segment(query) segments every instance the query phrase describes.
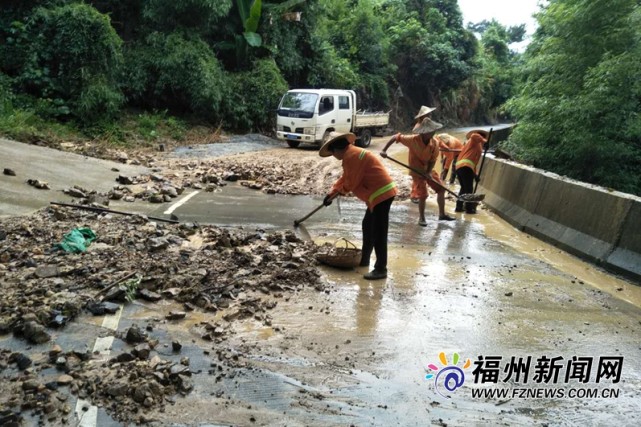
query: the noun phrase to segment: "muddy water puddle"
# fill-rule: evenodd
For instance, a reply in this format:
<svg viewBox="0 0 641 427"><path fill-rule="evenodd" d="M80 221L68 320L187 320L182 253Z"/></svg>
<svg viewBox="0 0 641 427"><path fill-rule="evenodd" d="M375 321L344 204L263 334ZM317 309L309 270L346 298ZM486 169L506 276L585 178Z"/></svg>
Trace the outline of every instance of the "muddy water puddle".
<svg viewBox="0 0 641 427"><path fill-rule="evenodd" d="M430 197L427 208L428 227L418 227L416 206L408 202L395 202L391 212L388 280L369 282L361 277L368 269L339 270L321 266L328 293L305 289L288 298L278 298L270 327L251 318L233 322L233 334L221 342L203 341L201 324L218 322L225 313L188 312L184 321L166 321L167 313L185 309L178 303L137 303L127 305L118 329L120 333L133 324L153 326L153 334L164 344L157 351L164 358L189 357L195 390L153 416L160 425L459 425L602 424L613 421L627 426L640 423L641 371L639 288L523 234L483 209L477 216L457 214L457 221L442 223L436 220L436 202ZM440 366L440 352L451 362L454 354L476 361L479 356L497 356L504 362L514 357L562 357L565 362L573 357L623 356L622 382L608 385L622 393L615 399L508 399L472 397L475 389L537 388L531 379L526 385L512 382L476 383L472 367L466 370L464 385L444 398L435 392L434 382L426 379L429 364ZM346 238L361 246L360 226L365 206L350 198L321 210L297 228L292 223L322 203L320 197L268 195L233 184L220 192L198 194L176 212L182 221L220 224L247 229L291 230L320 244ZM222 379L209 373L220 349L241 354L242 363L227 369ZM101 333L100 318L84 319L78 327L87 340L77 339L74 345L91 346L91 338ZM174 355L166 344L176 339L183 344L183 352ZM115 339L112 354L127 350L126 344ZM203 242L193 238L188 244L198 248ZM560 383L556 387L566 389L578 385ZM604 387L591 379L589 387Z"/></svg>
<svg viewBox="0 0 641 427"><path fill-rule="evenodd" d="M543 422L566 425L617 421L627 425L639 423L641 380L638 337L641 330L638 288L516 230L485 210L474 216L461 214L454 223L437 222L435 201L428 200L428 227L416 226L416 206L406 201L393 204L390 228L389 279L370 283L361 277L368 269L341 270L321 267L330 293L305 290L288 299L278 299L271 328L247 318L234 327L236 334L221 346L242 349L247 365L238 369L235 377L216 383L204 375L195 376L196 390L159 416L161 420L181 420L186 425L209 422L243 425L417 425L434 424L467 425L523 425ZM540 384L511 382L477 383L470 367L465 373L464 385L444 398L435 392L434 383L427 380L428 364L438 362L441 351L452 361L453 353L475 361L480 356L496 356L505 362L513 357L561 357L566 362L573 357L623 356L622 382L609 386L621 392L617 399L505 399L472 397L474 389L535 388ZM209 206L213 217L224 203L221 199L233 200L229 223L243 223L245 228L290 229L321 244L345 237L360 245L360 222L365 209L360 202L343 198L339 211L335 203L296 228L289 224L321 203L319 198L264 195L240 187L209 194L201 207ZM195 317L181 325L167 325L167 330L205 348L212 344L199 341L194 333L185 333L206 318ZM577 384L559 382L556 387L566 390ZM222 398L210 396L223 390ZM597 387L593 377L588 385ZM140 316L154 316L151 311Z"/></svg>
<svg viewBox="0 0 641 427"><path fill-rule="evenodd" d="M601 269L551 245L519 231L512 227L496 216L491 215L480 216L479 220L483 222L487 237L497 240L532 258L540 260L544 264L549 265L572 276L573 281L591 286L615 296L641 308L641 287L621 278L606 272Z"/></svg>

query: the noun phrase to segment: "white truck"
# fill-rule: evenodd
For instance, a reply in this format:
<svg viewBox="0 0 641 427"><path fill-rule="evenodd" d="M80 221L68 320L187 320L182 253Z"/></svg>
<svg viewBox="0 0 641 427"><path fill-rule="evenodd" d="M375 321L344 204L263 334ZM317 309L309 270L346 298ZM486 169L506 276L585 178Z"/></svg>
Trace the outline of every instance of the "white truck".
<svg viewBox="0 0 641 427"><path fill-rule="evenodd" d="M357 137L357 144L363 147L369 146L373 135L380 134L387 126L389 122L389 113L369 113L357 111L356 94L351 90L323 89L294 89L288 91L281 100L277 112L277 139L286 141L290 147L295 148L299 146L301 142L322 145L332 131L345 132L353 132Z"/></svg>

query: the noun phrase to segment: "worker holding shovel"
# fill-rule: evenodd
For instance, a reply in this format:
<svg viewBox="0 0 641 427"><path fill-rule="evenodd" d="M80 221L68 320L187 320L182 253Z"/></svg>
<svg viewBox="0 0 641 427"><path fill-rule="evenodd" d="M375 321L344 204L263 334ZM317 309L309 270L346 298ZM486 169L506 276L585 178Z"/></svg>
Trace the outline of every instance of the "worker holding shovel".
<svg viewBox="0 0 641 427"><path fill-rule="evenodd" d="M441 148L442 167L441 180L446 183L448 173L452 168L452 171L450 175L449 184L453 184L456 178L456 169L454 166L458 158L459 153L463 147L463 143L457 138L446 133L442 133L435 136L435 138L443 147L444 144L448 149Z"/></svg>
<svg viewBox="0 0 641 427"><path fill-rule="evenodd" d="M360 266L369 266L372 250L376 255L376 262L373 270L364 275L364 279L373 280L383 279L387 277L387 248L390 207L397 193L396 185L378 157L364 149L354 146L356 136L352 133L338 133L332 132L329 139L321 148L318 154L322 157L333 156L337 159L342 161L343 175L336 181L331 190L324 200L326 206L330 205L337 194L347 194L351 192L357 197L366 203L367 207L362 223L363 243Z"/></svg>
<svg viewBox="0 0 641 427"><path fill-rule="evenodd" d="M434 137L436 130L443 128L441 124L430 119L426 113L421 116L417 115L418 120L411 135L395 134L386 144L380 154L383 158L387 158L387 149L395 142L403 144L409 148L409 161L413 183L413 191L417 191L419 215L419 226L426 226L425 211L426 200L428 195L427 188L428 184L437 194L437 202L439 213L439 220L450 221L455 219L445 213L445 189L434 167L439 156L440 144ZM427 180L425 176L432 178Z"/></svg>
<svg viewBox="0 0 641 427"><path fill-rule="evenodd" d="M470 194L474 193L474 181L479 179L477 172L477 166L482 155L483 150L483 146L488 140L488 132L483 130L472 130L466 134L467 141L459 155L456 165L456 171L460 186L459 197L465 194ZM464 208L466 213L475 215L478 202L465 202L459 199L456 203L456 212L463 212Z"/></svg>

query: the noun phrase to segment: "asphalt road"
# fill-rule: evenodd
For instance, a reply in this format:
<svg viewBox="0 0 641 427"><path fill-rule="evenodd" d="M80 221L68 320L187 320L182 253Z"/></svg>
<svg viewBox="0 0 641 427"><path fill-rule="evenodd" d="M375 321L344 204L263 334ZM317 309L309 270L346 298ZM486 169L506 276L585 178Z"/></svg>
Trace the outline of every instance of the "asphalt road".
<svg viewBox="0 0 641 427"><path fill-rule="evenodd" d="M10 168L17 176L0 175L0 217L28 214L45 206L54 201L71 203L72 199L61 191L75 185L105 193L113 187L119 174L134 175L148 172L148 168L117 163L43 147L21 143L0 138L0 169ZM27 184L28 179L44 181L49 184L50 190L37 189ZM113 171L115 167L119 172Z"/></svg>
<svg viewBox="0 0 641 427"><path fill-rule="evenodd" d="M176 339L186 344L195 390L160 413L150 414L162 425L463 425L639 425L641 409L641 350L638 337L641 330L641 289L518 231L484 209L475 216L457 213L457 222L437 222L433 197L427 202L428 227L418 227L415 204L395 201L391 211L389 277L386 281L368 282L362 278L365 268L347 271L323 267L321 271L330 288L329 294L307 289L286 300L280 300L273 312L273 328L250 319L235 324L236 335L223 345L230 350L242 349L248 366L235 370L235 377L217 383L207 372L213 353L222 346L201 339L196 326L221 315L194 311L181 323L156 322L176 306L168 301L128 303L114 321L83 315L56 335L65 348L99 348L95 336L109 337L133 324L154 323L154 334L165 344ZM255 229L293 229L293 221L317 206L321 199L268 195L231 184L218 193L185 193L171 204L146 205L149 212L161 217L170 210L184 221L199 221ZM359 243L363 204L352 199L343 201L340 212L336 203L305 222L305 230L318 244L344 237ZM39 158L48 174L30 178L49 179L54 191L71 185L55 167L74 170L81 177L79 163L95 161L72 155L67 163L44 160L57 155L46 150ZM463 386L441 394L444 385L426 375L456 365L465 370ZM536 364L545 357L562 358L561 377L545 382L535 382ZM602 356L622 359L621 382L606 378L595 381ZM110 172L111 163L97 161L92 168L101 170L86 187L109 189L118 173ZM475 365L464 368L466 358L477 362L482 357L498 360L497 380L474 373ZM589 382L566 376L574 356L592 360ZM0 337L0 347L23 352L42 352L48 344L33 347L13 337ZM531 358L528 380L514 375L506 381L510 361ZM535 391L563 390L564 398L522 398L518 390ZM94 408L93 425L115 425L102 408ZM506 397L474 397L475 390L508 390ZM129 347L117 337L104 352L116 353ZM569 396L573 389L601 393L596 398ZM2 177L2 182L27 179L14 161L17 178ZM44 198L23 207L48 204ZM1 195L2 206L11 203ZM605 397L602 390L617 394Z"/></svg>

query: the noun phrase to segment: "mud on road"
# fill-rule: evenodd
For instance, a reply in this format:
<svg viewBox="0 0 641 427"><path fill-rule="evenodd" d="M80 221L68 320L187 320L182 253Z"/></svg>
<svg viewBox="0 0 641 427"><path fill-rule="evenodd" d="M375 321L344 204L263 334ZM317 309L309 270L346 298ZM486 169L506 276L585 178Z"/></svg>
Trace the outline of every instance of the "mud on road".
<svg viewBox="0 0 641 427"><path fill-rule="evenodd" d="M172 171L171 178L181 185L199 189L212 184L217 185L232 181L241 181L244 186L271 194L310 195L325 195L341 173L340 163L332 157L322 159L318 155L318 147L304 146L299 149L286 148L279 144L274 147L272 141L268 151L254 151L212 156L220 144L213 145L208 149L193 149L172 154L158 165ZM398 199L405 200L409 195L407 183L411 182L406 172L398 169L390 169L392 176L400 184ZM382 143L383 139L379 139L369 150ZM252 149L251 145L245 149Z"/></svg>
<svg viewBox="0 0 641 427"><path fill-rule="evenodd" d="M638 425L641 395L641 368L638 338L641 328L641 297L638 288L518 232L484 210L476 217L459 214L455 222L445 224L435 221L433 196L428 203L428 228L416 226L416 207L407 200L410 179L402 169L389 168L403 193L393 205L390 232L390 277L381 283L362 280L366 268L339 270L322 266L314 259L320 244L344 237L359 243L362 203L346 198L342 213L316 218L307 224L314 243L291 230L231 229L211 225L158 223L141 216L126 217L49 207L29 216L0 221L0 378L0 425L120 425L146 423L153 425L578 425L612 423ZM120 163L137 163L154 169L148 174L130 176L132 184L118 183L150 203L152 194L170 186L178 190L154 202L170 204L187 188L221 191L234 184L265 194L323 196L340 173L339 161L319 158L315 150L281 148L271 143L267 150L213 156L208 147L195 147L190 155L170 153L115 155ZM500 399L471 397L472 389L536 388L538 384L510 381L476 385L471 367L466 373L464 386L443 399L425 377L442 352L450 363L454 353L476 361L478 356L525 357L559 356L563 358L612 356L625 358L620 383L595 383L594 374L587 386L619 390L617 399ZM51 249L70 229L88 227L98 236L85 253L71 254ZM560 382L547 387L580 388L582 384ZM370 150L375 151L385 141L376 140Z"/></svg>
<svg viewBox="0 0 641 427"><path fill-rule="evenodd" d="M145 216L122 217L106 214L98 214L51 206L30 216L5 219L0 230L0 273L3 298L0 304L0 336L13 336L0 353L0 367L5 385L0 402L1 423L73 423L74 412L69 402L74 397L105 408L112 419L125 422L148 422L138 409L163 408L167 402L175 403L173 395L189 393L193 387L188 357L173 362L159 358L160 341L133 325L126 331L115 331L114 337L133 347L108 358L106 349L91 351L91 345L64 347L57 343L81 341L90 337L64 337L73 334L68 325L83 317L113 315L124 305L135 299L151 302L171 301L178 307L164 316L164 320L179 321L192 311L216 314L216 319L198 324L200 339L221 344L233 330L233 324L247 318L271 328L270 312L279 302L306 287L322 292L325 288L314 256L318 249L314 243L302 241L290 231L285 233L243 232L193 224L167 225L149 222ZM154 203L169 201L188 187L213 189L238 180L251 189L280 194L322 194L324 181L311 177L308 170L326 171L320 176L334 181L336 164L317 165L312 157L300 162L274 150L257 162L253 153L220 159L176 159L169 156L154 159L147 153L104 152L105 156L122 163L153 167L153 173L128 176L121 174L111 191L103 193L77 186L62 190L79 203L101 206L124 197L130 201L141 199ZM86 253L70 254L54 246L76 227L89 229L98 236ZM172 341L173 356L180 354L181 343ZM231 362L221 360L220 370ZM147 322L146 331L153 332L153 326ZM101 331L102 339L111 334Z"/></svg>

